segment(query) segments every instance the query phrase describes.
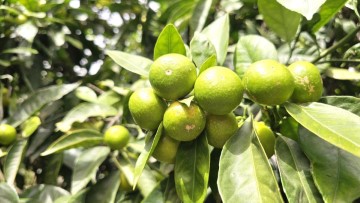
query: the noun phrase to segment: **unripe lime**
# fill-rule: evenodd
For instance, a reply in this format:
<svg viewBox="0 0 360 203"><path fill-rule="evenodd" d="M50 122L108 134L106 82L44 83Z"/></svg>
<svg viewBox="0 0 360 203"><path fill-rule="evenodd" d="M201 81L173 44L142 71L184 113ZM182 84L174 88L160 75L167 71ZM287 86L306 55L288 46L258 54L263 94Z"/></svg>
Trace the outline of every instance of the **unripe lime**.
<svg viewBox="0 0 360 203"><path fill-rule="evenodd" d="M169 163L174 163L175 161L177 150L180 143L180 142L168 136L163 133L152 155L153 157L162 162Z"/></svg>
<svg viewBox="0 0 360 203"><path fill-rule="evenodd" d="M194 95L195 99L204 110L212 114L219 115L224 115L229 113L233 111L240 103L243 97L244 89L241 80L237 74L228 68L218 66L214 66L207 69L200 74L195 83L194 90Z"/></svg>
<svg viewBox="0 0 360 203"><path fill-rule="evenodd" d="M0 144L4 145L8 145L12 143L16 140L16 130L13 126L6 124L0 124Z"/></svg>
<svg viewBox="0 0 360 203"><path fill-rule="evenodd" d="M164 113L167 107L166 102L154 93L152 88L144 88L135 91L131 96L129 100L129 109L132 116L135 122L142 128L148 130L156 130L161 122L163 118Z"/></svg>
<svg viewBox="0 0 360 203"><path fill-rule="evenodd" d="M205 128L208 141L209 144L217 148L222 148L228 139L233 135L234 135L238 128L237 122L234 113L228 113L230 114L222 115L214 115L208 114L207 117L206 122L206 126Z"/></svg>
<svg viewBox="0 0 360 203"><path fill-rule="evenodd" d="M191 103L189 107L185 104L178 102L173 102L166 111L164 115L163 123L165 134L171 137L176 140L181 141L189 141L195 139L203 130L205 126L206 120L205 115L198 105Z"/></svg>
<svg viewBox="0 0 360 203"><path fill-rule="evenodd" d="M172 53L171 54L167 54L160 57L154 61L150 68L149 77L150 84L158 95L167 100L176 100L185 96L190 93L193 88L197 75L196 68L192 61L184 55Z"/></svg>
<svg viewBox="0 0 360 203"><path fill-rule="evenodd" d="M105 131L104 136L104 142L108 144L109 145L111 149L117 150L121 149L127 145L130 139L130 134L129 132L124 126L120 125L115 125L110 127Z"/></svg>
<svg viewBox="0 0 360 203"><path fill-rule="evenodd" d="M303 61L298 61L291 64L288 68L291 72L295 80L295 88L290 100L297 103L314 102L319 100L322 94L323 90L323 85L321 76L319 71L317 67L313 64L309 62Z"/></svg>
<svg viewBox="0 0 360 203"><path fill-rule="evenodd" d="M275 136L272 130L263 122L254 122L255 131L266 154L269 159L274 153L275 140Z"/></svg>

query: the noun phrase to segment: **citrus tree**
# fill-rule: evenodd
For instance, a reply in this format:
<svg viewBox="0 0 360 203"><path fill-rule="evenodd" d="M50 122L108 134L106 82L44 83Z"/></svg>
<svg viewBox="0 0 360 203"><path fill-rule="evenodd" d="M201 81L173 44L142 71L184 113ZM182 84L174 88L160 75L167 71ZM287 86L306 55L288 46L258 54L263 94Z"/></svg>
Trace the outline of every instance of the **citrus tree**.
<svg viewBox="0 0 360 203"><path fill-rule="evenodd" d="M0 58L1 72L0 177L0 197L5 202L236 202L358 202L360 197L360 138L359 5L357 1L333 0L300 1L264 0L208 0L116 2L104 1L77 6L73 0L60 2L10 1L0 6L2 28ZM110 19L105 20L102 12L122 19L122 24L114 25ZM102 35L103 43L98 40Z"/></svg>

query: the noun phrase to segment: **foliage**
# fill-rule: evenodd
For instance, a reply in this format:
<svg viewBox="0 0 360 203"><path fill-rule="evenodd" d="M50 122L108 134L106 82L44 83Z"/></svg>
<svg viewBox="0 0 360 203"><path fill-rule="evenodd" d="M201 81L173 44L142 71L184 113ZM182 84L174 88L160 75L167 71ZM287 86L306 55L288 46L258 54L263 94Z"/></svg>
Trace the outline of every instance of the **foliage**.
<svg viewBox="0 0 360 203"><path fill-rule="evenodd" d="M0 0L0 105L0 120L17 128L17 139L9 146L0 145L0 199L4 202L240 202L336 202L352 202L360 199L360 138L360 78L359 5L357 0L343 1L331 0L298 1L270 0L177 0L171 1L159 0L137 1L128 0L114 1L104 0L83 2L78 0L50 0L44 1ZM199 73L214 65L230 67L241 77L251 64L262 59L272 59L288 65L300 59L314 63L320 70L324 87L323 97L317 102L298 104L289 102L276 106L261 106L245 97L235 111L239 128L221 150L208 146L205 132L192 142L180 142L175 164L161 163L151 156L162 134L162 123L155 131L145 131L135 124L129 112L128 101L132 91L149 86L148 78L149 69L154 59L171 52L181 53L192 59ZM121 124L128 128L131 134L130 144L120 150L111 150L103 141L103 132L114 124ZM270 126L276 137L275 155L268 159L254 131L253 122L261 120ZM120 174L124 175L134 190L123 190ZM189 97L181 102L190 104L193 98Z"/></svg>

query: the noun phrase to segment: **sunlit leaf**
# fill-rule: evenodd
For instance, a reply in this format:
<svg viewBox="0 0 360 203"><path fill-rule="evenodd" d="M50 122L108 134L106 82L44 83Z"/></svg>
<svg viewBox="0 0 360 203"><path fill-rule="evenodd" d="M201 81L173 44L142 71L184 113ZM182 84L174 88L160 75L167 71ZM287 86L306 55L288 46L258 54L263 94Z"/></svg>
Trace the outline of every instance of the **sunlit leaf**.
<svg viewBox="0 0 360 203"><path fill-rule="evenodd" d="M102 179L93 186L90 189L87 193L85 202L88 203L98 203L102 202L106 203L109 202L114 202L115 200L116 194L118 190L120 183L120 176L119 171L116 171L112 172L103 179Z"/></svg>
<svg viewBox="0 0 360 203"><path fill-rule="evenodd" d="M329 68L325 70L325 75L331 78L333 78L339 80L360 80L360 72L353 70L355 71L350 71L346 69L336 68Z"/></svg>
<svg viewBox="0 0 360 203"><path fill-rule="evenodd" d="M6 183L0 183L0 199L2 203L17 203L19 202L19 198L16 192L11 186Z"/></svg>
<svg viewBox="0 0 360 203"><path fill-rule="evenodd" d="M23 191L19 196L23 199L27 199L26 203L48 203L53 202L57 199L63 196L70 196L69 192L64 189L63 188L51 185L40 184L29 188Z"/></svg>
<svg viewBox="0 0 360 203"><path fill-rule="evenodd" d="M8 152L8 153L5 160L4 169L4 173L6 181L9 184L14 184L15 179L19 169L21 163L23 159L23 156L25 152L27 143L27 140L21 140L14 143Z"/></svg>
<svg viewBox="0 0 360 203"><path fill-rule="evenodd" d="M213 55L217 56L216 55L216 51L214 46L207 37L206 35L200 33L196 33L190 43L190 49L192 57L192 59L195 63L195 65L199 68L207 59Z"/></svg>
<svg viewBox="0 0 360 203"><path fill-rule="evenodd" d="M317 12L321 5L325 3L327 1L325 0L275 0L278 2L283 6L288 9L292 11L294 11L300 14L301 14L308 20L312 19L313 15Z"/></svg>
<svg viewBox="0 0 360 203"><path fill-rule="evenodd" d="M359 116L360 116L360 98L355 97L351 96L325 96L327 97L322 97L319 101L319 102L342 108L351 112Z"/></svg>
<svg viewBox="0 0 360 203"><path fill-rule="evenodd" d="M154 49L154 60L163 55L171 53L176 53L184 55L186 55L186 51L183 40L182 40L181 36L174 25L170 24L168 24L162 31L159 36L156 42Z"/></svg>
<svg viewBox="0 0 360 203"><path fill-rule="evenodd" d="M21 125L22 131L21 130L22 137L28 137L34 133L38 128L41 124L41 121L39 117L37 116L33 116L28 119Z"/></svg>
<svg viewBox="0 0 360 203"><path fill-rule="evenodd" d="M88 102L95 102L97 100L97 96L95 92L95 91L90 88L86 86L81 86L77 88L76 87L75 94L78 98Z"/></svg>
<svg viewBox="0 0 360 203"><path fill-rule="evenodd" d="M193 12L193 15L191 19L190 20L190 27L192 28L192 32L200 32L203 28L205 24L207 18L212 4L212 0L199 0L197 3Z"/></svg>

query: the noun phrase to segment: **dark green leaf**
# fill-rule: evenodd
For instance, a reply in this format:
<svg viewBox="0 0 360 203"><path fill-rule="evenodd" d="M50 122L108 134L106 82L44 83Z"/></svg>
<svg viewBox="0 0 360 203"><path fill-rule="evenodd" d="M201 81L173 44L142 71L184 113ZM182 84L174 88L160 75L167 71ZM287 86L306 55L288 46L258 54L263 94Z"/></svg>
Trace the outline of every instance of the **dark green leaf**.
<svg viewBox="0 0 360 203"><path fill-rule="evenodd" d="M313 134L304 128L300 128L299 135L300 143L301 147L311 162L313 176L316 185L322 195L325 202L351 202L360 197L360 178L359 174L360 168L360 158L332 145Z"/></svg>
<svg viewBox="0 0 360 203"><path fill-rule="evenodd" d="M7 155L6 158L4 166L4 173L6 181L9 184L13 184L16 176L24 155L27 143L27 140L22 140L15 142L12 146Z"/></svg>
<svg viewBox="0 0 360 203"><path fill-rule="evenodd" d="M213 55L211 56L205 60L203 64L200 66L200 70L199 73L200 73L204 71L209 68L217 65L217 62L216 55Z"/></svg>
<svg viewBox="0 0 360 203"><path fill-rule="evenodd" d="M250 199L253 202L283 202L274 174L263 149L253 129L251 119L249 117L235 135L230 138L226 143L222 151L219 165L218 186L221 197L224 202L249 202Z"/></svg>
<svg viewBox="0 0 360 203"><path fill-rule="evenodd" d="M295 119L291 117L286 117L288 118L283 119L280 125L280 133L284 136L288 138L290 138L296 141L298 141L298 128L299 124L298 123Z"/></svg>
<svg viewBox="0 0 360 203"><path fill-rule="evenodd" d="M79 105L75 106L72 110L68 112L61 122L57 123L56 127L63 132L66 132L70 130L74 122L78 122L81 123L85 121L90 117L100 117L104 118L110 116L114 116L118 113L117 109L111 106L102 104L90 103L80 103Z"/></svg>
<svg viewBox="0 0 360 203"><path fill-rule="evenodd" d="M236 46L234 57L234 64L236 72L241 76L242 76L250 65L255 62L260 60L267 59L271 59L278 60L278 56L276 48L272 42L263 37L256 35L248 35L240 38Z"/></svg>
<svg viewBox="0 0 360 203"><path fill-rule="evenodd" d="M175 180L176 190L178 194L180 199L184 202L202 202L205 200L207 192L209 175L210 167L210 157L208 145L205 133L202 133L196 140L189 142L181 142L176 155L175 168L174 170L175 174Z"/></svg>
<svg viewBox="0 0 360 203"><path fill-rule="evenodd" d="M145 167L147 162L154 150L161 136L163 129L163 127L162 122L159 126L155 135L151 136L150 140L146 142L145 146L144 151L141 153L136 162L135 168L134 177L133 187L135 188L144 168Z"/></svg>
<svg viewBox="0 0 360 203"><path fill-rule="evenodd" d="M154 60L163 55L171 53L176 53L181 54L186 56L186 51L183 40L182 40L181 36L174 25L170 24L168 24L162 31L159 36L156 42L154 49Z"/></svg>
<svg viewBox="0 0 360 203"><path fill-rule="evenodd" d="M38 51L34 49L26 47L19 47L17 48L7 49L1 52L4 54L23 54L25 55L38 54Z"/></svg>
<svg viewBox="0 0 360 203"><path fill-rule="evenodd" d="M175 187L174 176L170 174L170 176L166 178L159 182L155 188L151 191L151 193L142 200L141 203L155 203L153 202L160 203L179 203L182 201L178 198Z"/></svg>
<svg viewBox="0 0 360 203"><path fill-rule="evenodd" d="M53 153L60 152L67 149L81 147L86 147L93 146L99 144L104 141L103 140L103 135L99 132L95 130L85 129L83 130L78 130L64 135L51 144L41 155L44 156L48 155Z"/></svg>
<svg viewBox="0 0 360 203"><path fill-rule="evenodd" d="M16 192L11 186L6 183L0 183L0 199L2 203L17 203L19 202L19 198Z"/></svg>
<svg viewBox="0 0 360 203"><path fill-rule="evenodd" d="M21 202L26 203L50 203L54 202L57 199L63 196L70 196L69 192L59 187L50 185L40 184L27 189L21 193L20 197L26 199L26 200Z"/></svg>
<svg viewBox="0 0 360 203"><path fill-rule="evenodd" d="M319 102L342 108L351 112L359 116L360 116L360 98L349 96L327 96L320 99Z"/></svg>
<svg viewBox="0 0 360 203"><path fill-rule="evenodd" d="M214 46L209 40L206 35L200 33L196 33L190 43L190 49L192 57L192 59L197 67L200 68L200 67L207 59L213 55L217 56L216 55L216 51Z"/></svg>
<svg viewBox="0 0 360 203"><path fill-rule="evenodd" d="M19 125L30 117L35 113L40 110L43 106L49 103L60 99L65 95L72 91L77 87L79 86L79 83L75 83L73 84L61 85L51 86L47 87L36 92L23 102L14 113L12 117L9 118L9 124L10 124L15 127Z"/></svg>
<svg viewBox="0 0 360 203"><path fill-rule="evenodd" d="M99 146L97 147L93 147L83 151L80 155L75 161L72 178L71 187L71 193L74 194L78 192L82 189L88 184L90 180L94 178L99 167L106 158L110 152L110 147ZM120 177L119 175L118 178Z"/></svg>
<svg viewBox="0 0 360 203"><path fill-rule="evenodd" d="M119 186L120 184L120 176L119 171L114 171L107 176L103 179L98 182L93 186L91 188L87 193L86 198L86 203L110 203L115 201L116 194Z"/></svg>
<svg viewBox="0 0 360 203"><path fill-rule="evenodd" d="M303 126L321 138L340 148L353 154L360 157L360 138L358 134L360 131L360 117L350 112L340 108L333 106L325 104L313 102L314 103L310 103L301 105L289 103L285 104L286 109L291 116L298 122ZM351 128L347 127L351 125Z"/></svg>
<svg viewBox="0 0 360 203"><path fill-rule="evenodd" d="M212 0L199 0L197 3L193 12L193 15L191 19L190 20L190 26L192 30L192 33L200 32L203 28L205 24L207 18L212 4Z"/></svg>
<svg viewBox="0 0 360 203"><path fill-rule="evenodd" d="M312 19L313 15L317 12L320 7L327 0L277 0L281 5L290 10L294 11L303 15L308 20Z"/></svg>
<svg viewBox="0 0 360 203"><path fill-rule="evenodd" d="M63 196L59 198L58 197L54 203L66 203L64 202L69 203L87 203L85 202L86 192L88 192L88 190L83 190L81 191L76 194L67 196Z"/></svg>
<svg viewBox="0 0 360 203"><path fill-rule="evenodd" d="M48 156L43 159L46 164L43 168L42 172L42 176L44 180L43 183L46 184L52 185L56 185L58 180L59 174L59 172L62 166L63 162L63 153L56 153L58 154L53 154L49 156Z"/></svg>
<svg viewBox="0 0 360 203"><path fill-rule="evenodd" d="M106 50L106 53L109 57L113 59L115 63L116 63L125 69L136 74L146 77L148 77L149 70L151 65L153 61L149 59L144 57L126 53L124 52L112 50Z"/></svg>
<svg viewBox="0 0 360 203"><path fill-rule="evenodd" d="M213 45L215 48L217 57L217 61L219 65L223 64L226 58L228 45L229 43L229 34L230 28L229 21L229 17L227 14L217 19L210 24L206 27L204 29L201 33L207 36L207 37Z"/></svg>
<svg viewBox="0 0 360 203"><path fill-rule="evenodd" d="M258 5L260 13L262 14L265 22L269 28L270 28L278 35L283 39L288 42L292 41L295 36L299 26L300 25L301 15L293 11L289 10L277 2L277 0L258 0Z"/></svg>
<svg viewBox="0 0 360 203"><path fill-rule="evenodd" d="M288 138L282 136L278 136L276 140L275 152L276 152L277 161L281 177L281 181L284 188L285 193L289 202L322 202L322 198L317 189L312 178L310 168L310 162L302 152L298 143Z"/></svg>

